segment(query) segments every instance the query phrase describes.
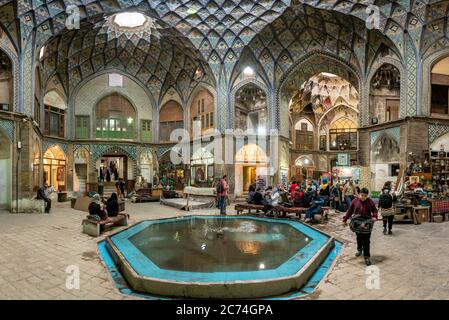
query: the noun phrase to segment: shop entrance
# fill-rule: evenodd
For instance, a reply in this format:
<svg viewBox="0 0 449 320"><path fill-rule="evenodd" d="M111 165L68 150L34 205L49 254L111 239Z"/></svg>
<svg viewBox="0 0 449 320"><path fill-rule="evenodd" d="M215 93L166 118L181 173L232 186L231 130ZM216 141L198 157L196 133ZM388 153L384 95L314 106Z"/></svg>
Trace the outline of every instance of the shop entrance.
<svg viewBox="0 0 449 320"><path fill-rule="evenodd" d="M243 167L243 191L248 193L250 185L256 182L256 167L254 166L247 166Z"/></svg>
<svg viewBox="0 0 449 320"><path fill-rule="evenodd" d="M250 145L245 145L236 153L235 160L235 186L234 191L235 195L239 196L249 191L249 187L252 183L256 183L256 186L265 189L268 185L268 158L265 152L258 146L254 144L248 144Z"/></svg>
<svg viewBox="0 0 449 320"><path fill-rule="evenodd" d="M0 209L10 209L11 207L11 153L11 144L9 139L0 129L0 192Z"/></svg>
<svg viewBox="0 0 449 320"><path fill-rule="evenodd" d="M57 191L66 191L66 157L64 153L59 146L53 146L46 151L43 158L44 182L46 182L51 186Z"/></svg>
<svg viewBox="0 0 449 320"><path fill-rule="evenodd" d="M122 177L125 181L128 179L128 157L124 155L105 155L100 158L99 171L99 178L106 182L115 181Z"/></svg>

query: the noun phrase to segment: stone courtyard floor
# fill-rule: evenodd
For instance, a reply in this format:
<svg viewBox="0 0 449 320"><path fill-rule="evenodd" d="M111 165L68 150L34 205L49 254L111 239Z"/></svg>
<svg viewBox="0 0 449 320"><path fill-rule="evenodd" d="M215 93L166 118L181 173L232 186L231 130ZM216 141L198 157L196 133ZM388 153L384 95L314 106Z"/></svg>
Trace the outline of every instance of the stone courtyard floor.
<svg viewBox="0 0 449 320"><path fill-rule="evenodd" d="M100 261L97 252L97 243L103 237L93 238L81 233L81 221L87 214L71 209L69 203L55 203L51 214L12 214L5 212L0 212L0 299L136 299L120 294L115 288L109 273ZM355 237L349 229L341 226L341 214L333 214L327 223L314 226L343 241L343 249L332 269L318 286L313 294L304 299L449 299L449 279L448 275L449 257L449 223L425 223L416 226L410 224L394 225L392 236L383 236L381 222L376 223L372 238L372 260L375 267L367 269L362 258L355 258ZM155 203L137 204L126 202L126 211L131 214L130 224L135 223L143 219L163 218L184 215L186 212ZM80 289L66 289L66 268L71 265L80 267ZM379 271L379 289L372 288L370 275L368 271ZM218 214L218 209L195 210L192 214ZM232 214L231 205L227 212Z"/></svg>

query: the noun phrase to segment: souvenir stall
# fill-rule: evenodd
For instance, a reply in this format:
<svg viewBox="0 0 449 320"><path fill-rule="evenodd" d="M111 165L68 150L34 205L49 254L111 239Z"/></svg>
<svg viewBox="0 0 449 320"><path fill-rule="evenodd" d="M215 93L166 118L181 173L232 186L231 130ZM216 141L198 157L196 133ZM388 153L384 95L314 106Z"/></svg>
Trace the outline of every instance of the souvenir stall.
<svg viewBox="0 0 449 320"><path fill-rule="evenodd" d="M405 209L407 216L412 220L413 214L417 209L420 213L419 222L434 222L449 221L449 153L442 150L438 151L423 151L423 157L419 158L412 154L409 154L409 164L405 170L403 179L404 187L399 207Z"/></svg>
<svg viewBox="0 0 449 320"><path fill-rule="evenodd" d="M332 168L332 176L334 180L337 179L339 183L343 184L350 179L356 184L354 185L358 185L360 181L360 167L352 166L338 166Z"/></svg>

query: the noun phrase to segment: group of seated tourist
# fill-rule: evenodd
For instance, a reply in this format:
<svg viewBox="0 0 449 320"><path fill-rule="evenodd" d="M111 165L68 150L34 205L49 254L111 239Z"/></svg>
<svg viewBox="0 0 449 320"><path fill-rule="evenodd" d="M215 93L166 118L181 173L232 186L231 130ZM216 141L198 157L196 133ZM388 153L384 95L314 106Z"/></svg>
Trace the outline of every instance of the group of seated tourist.
<svg viewBox="0 0 449 320"><path fill-rule="evenodd" d="M113 193L107 201L102 200L99 194L95 194L92 198L92 202L88 205L89 218L97 221L101 221L106 220L110 217L114 217L118 215L119 209L118 197L116 193Z"/></svg>
<svg viewBox="0 0 449 320"><path fill-rule="evenodd" d="M357 189L351 180L341 184L336 181L331 185L326 177L322 177L321 185L309 178L301 183L294 181L290 184L287 191L282 184L274 188L268 186L264 191L254 183L249 188L249 193L247 201L250 204L261 205L265 206L263 210L266 213L270 211L275 207L279 205L289 208L294 207L306 208L305 217L306 222L313 220L315 214L319 212L323 206L330 206L339 211L345 211L357 194Z"/></svg>

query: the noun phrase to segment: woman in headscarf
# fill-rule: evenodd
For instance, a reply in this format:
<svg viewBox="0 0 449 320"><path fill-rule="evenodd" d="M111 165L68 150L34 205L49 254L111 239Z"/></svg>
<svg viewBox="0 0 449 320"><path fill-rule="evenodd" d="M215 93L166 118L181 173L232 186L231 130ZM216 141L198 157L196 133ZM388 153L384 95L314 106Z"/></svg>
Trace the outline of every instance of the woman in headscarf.
<svg viewBox="0 0 449 320"><path fill-rule="evenodd" d="M107 200L106 205L107 212L108 216L113 217L118 215L119 210L118 197L116 193L112 193L110 198Z"/></svg>
<svg viewBox="0 0 449 320"><path fill-rule="evenodd" d="M330 192L332 201L331 201L333 209L334 209L337 211L342 211L342 196L340 190L340 184L336 181L338 180L334 180L334 182L332 188Z"/></svg>
<svg viewBox="0 0 449 320"><path fill-rule="evenodd" d="M394 201L395 203L397 199L394 193L391 193L391 185L385 184L381 194L379 198L379 202L378 204L381 214L383 221L383 234L387 236L387 224L388 226L388 234L391 235L392 233L392 228L395 212Z"/></svg>
<svg viewBox="0 0 449 320"><path fill-rule="evenodd" d="M88 210L90 215L93 216L97 216L102 220L106 220L108 217L107 212L104 205L101 201L101 198L99 194L94 194L92 198L92 202L89 205Z"/></svg>

